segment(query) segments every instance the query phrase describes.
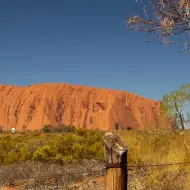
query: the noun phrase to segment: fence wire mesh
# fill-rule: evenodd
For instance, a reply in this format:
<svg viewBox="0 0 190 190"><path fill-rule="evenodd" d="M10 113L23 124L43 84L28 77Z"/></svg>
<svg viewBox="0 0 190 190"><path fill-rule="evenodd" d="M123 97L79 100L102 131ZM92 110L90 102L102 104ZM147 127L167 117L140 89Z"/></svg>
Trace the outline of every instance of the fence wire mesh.
<svg viewBox="0 0 190 190"><path fill-rule="evenodd" d="M98 168L92 168L91 171L79 171L79 168L75 168L75 172L63 172L63 169L59 168L59 173L56 173L55 168L52 166L48 168L44 168L45 164L38 168L39 170L43 168L45 169L39 173L35 171L30 173L26 168L21 169L6 168L9 175L1 175L0 180L0 190L44 190L49 189L64 190L104 190L104 177L106 173L106 169L102 165ZM128 190L166 190L170 189L175 190L189 190L190 180L190 162L185 162L183 163L168 163L164 164L144 165L129 165L128 168L130 169L128 173ZM22 170L22 174L17 171ZM20 165L20 168L25 166ZM66 171L65 167L64 171Z"/></svg>

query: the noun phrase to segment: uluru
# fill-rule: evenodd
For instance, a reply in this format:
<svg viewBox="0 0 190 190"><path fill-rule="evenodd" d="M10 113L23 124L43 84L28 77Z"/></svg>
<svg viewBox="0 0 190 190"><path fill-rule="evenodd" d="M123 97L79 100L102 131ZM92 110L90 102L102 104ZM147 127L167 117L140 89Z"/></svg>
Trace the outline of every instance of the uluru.
<svg viewBox="0 0 190 190"><path fill-rule="evenodd" d="M0 124L4 130L10 130L11 128L15 128L19 131L28 130L38 130L47 124L55 125L59 124L68 125L72 125L78 128L91 129L112 130L114 126L114 123L118 123L122 129L139 129L154 128L159 115L160 103L159 101L148 99L135 94L119 90L115 90L82 86L78 85L73 85L62 83L56 84L37 84L29 86L0 85Z"/></svg>

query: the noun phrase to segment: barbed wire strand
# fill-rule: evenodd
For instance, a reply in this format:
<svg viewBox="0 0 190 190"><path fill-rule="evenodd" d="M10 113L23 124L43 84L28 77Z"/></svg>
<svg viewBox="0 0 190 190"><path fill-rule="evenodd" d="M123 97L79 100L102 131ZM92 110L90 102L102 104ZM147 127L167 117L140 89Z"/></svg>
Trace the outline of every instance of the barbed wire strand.
<svg viewBox="0 0 190 190"><path fill-rule="evenodd" d="M87 175L96 174L96 175L98 174L99 176L103 174L100 172L104 172L106 171L106 167L103 168L103 169L90 172L77 172L69 173L55 174L51 176L52 175L36 176L20 177L17 178L17 180L31 179L42 178L53 178L66 176L73 175L82 175L86 174ZM130 169L131 168L150 168L161 167L165 167L181 165L190 165L190 162L181 162L177 163L171 163L161 164L145 165L126 165L126 167ZM4 179L4 181L8 181L13 179L11 178L7 179ZM130 170L134 171L133 169Z"/></svg>
<svg viewBox="0 0 190 190"><path fill-rule="evenodd" d="M141 167L139 168L152 167L165 167L170 166L185 165L189 165L190 163L190 162L180 162L176 163L171 163L159 164L145 165L127 165L128 168L138 168Z"/></svg>
<svg viewBox="0 0 190 190"><path fill-rule="evenodd" d="M148 168L159 167L175 166L180 165L190 165L190 162L180 162L176 163L170 163L160 164L144 165L126 165L127 168L145 168L150 167ZM55 177L64 176L71 175L78 175L89 174L93 174L101 172L104 172L106 169L106 167L103 167L103 169L90 172L78 172L68 173L56 174L52 176ZM29 177L25 178L27 177L23 178L25 179L30 178L30 179L35 178L39 178L39 176L34 176L33 177ZM44 178L49 177L53 177L51 176L40 176L40 177ZM23 179L21 176L21 178L16 178L19 179Z"/></svg>

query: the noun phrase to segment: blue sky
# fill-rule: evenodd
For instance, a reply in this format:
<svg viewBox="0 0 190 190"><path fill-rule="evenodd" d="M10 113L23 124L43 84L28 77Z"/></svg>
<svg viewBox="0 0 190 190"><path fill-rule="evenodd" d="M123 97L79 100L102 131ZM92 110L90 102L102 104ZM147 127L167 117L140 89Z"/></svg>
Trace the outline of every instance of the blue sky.
<svg viewBox="0 0 190 190"><path fill-rule="evenodd" d="M107 88L119 89L139 94L152 99L161 99L162 95L176 89L182 84L189 83L190 79L190 73L189 54L181 54L177 52L179 47L175 45L165 46L160 44L155 35L153 38L153 43L149 44L143 42L151 36L133 32L128 32L122 22L134 13L139 11L143 4L138 4L131 0L122 0L118 1L112 0L79 0L58 0L54 1L46 0L7 0L1 2L0 11L0 83L4 84L23 85L28 85L36 83L48 83L61 82Z"/></svg>

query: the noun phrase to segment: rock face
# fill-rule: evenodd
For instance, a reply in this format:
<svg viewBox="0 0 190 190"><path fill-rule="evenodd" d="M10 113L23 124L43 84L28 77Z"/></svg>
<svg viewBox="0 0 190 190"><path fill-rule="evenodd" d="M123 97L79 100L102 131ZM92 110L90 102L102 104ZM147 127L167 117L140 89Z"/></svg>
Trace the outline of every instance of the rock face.
<svg viewBox="0 0 190 190"><path fill-rule="evenodd" d="M59 84L39 84L26 87L20 86L0 85L0 124L5 130L9 130L14 127L18 130L37 130L42 128L46 124L50 124L54 125L58 124L73 125L76 127L81 127L87 129L95 129L110 130L114 128L114 123L118 122L120 127L125 128L145 129L149 127L154 127L159 113L159 109L160 105L159 101L150 100L128 92L121 91L80 86L79 85Z"/></svg>

